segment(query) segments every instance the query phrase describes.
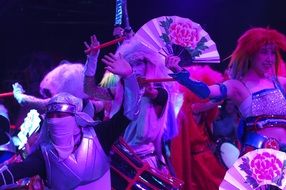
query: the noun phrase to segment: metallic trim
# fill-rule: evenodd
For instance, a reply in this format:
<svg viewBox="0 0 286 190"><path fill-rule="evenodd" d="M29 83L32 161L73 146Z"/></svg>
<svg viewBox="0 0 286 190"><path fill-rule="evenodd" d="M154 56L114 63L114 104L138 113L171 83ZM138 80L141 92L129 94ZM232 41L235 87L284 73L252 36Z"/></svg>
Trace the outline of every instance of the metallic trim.
<svg viewBox="0 0 286 190"><path fill-rule="evenodd" d="M76 112L76 106L71 104L61 103L54 103L47 105L46 112L46 113L55 112L60 112L71 113L75 114Z"/></svg>

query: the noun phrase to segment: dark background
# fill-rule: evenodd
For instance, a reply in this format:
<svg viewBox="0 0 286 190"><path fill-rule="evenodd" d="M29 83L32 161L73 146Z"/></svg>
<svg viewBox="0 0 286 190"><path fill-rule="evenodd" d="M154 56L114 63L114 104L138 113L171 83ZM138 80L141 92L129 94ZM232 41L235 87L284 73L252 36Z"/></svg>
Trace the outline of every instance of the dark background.
<svg viewBox="0 0 286 190"><path fill-rule="evenodd" d="M63 59L84 62L85 58L83 41L88 41L91 34L96 34L101 42L105 42L113 39L112 33L114 24L115 6L115 1L107 0L0 0L0 63L1 67L0 72L0 92L6 92L12 90L11 84L18 81L23 85L28 94L33 94L37 95L39 81L43 78L43 75L57 64ZM216 43L222 60L231 54L235 47L237 38L246 30L251 27L258 26L267 26L277 29L286 34L286 27L285 0L145 0L141 1L137 0L128 0L128 8L130 23L134 31L138 30L142 25L153 18L161 16L170 16L175 15L189 18L193 21L199 23L209 34ZM17 111L18 106L13 98L7 98L2 101L9 109L13 116ZM227 65L227 60L215 66L216 69L223 70ZM102 50L102 54L114 50L114 47ZM101 78L100 73L97 78Z"/></svg>

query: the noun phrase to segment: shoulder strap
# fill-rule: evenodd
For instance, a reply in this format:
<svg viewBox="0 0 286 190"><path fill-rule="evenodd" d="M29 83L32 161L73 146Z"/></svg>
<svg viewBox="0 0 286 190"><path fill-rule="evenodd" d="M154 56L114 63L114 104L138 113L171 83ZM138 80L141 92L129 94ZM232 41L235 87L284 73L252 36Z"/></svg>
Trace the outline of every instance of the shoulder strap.
<svg viewBox="0 0 286 190"><path fill-rule="evenodd" d="M277 77L276 77L272 79L275 86L282 94L284 97L285 98L286 98L286 94L284 89L279 81Z"/></svg>

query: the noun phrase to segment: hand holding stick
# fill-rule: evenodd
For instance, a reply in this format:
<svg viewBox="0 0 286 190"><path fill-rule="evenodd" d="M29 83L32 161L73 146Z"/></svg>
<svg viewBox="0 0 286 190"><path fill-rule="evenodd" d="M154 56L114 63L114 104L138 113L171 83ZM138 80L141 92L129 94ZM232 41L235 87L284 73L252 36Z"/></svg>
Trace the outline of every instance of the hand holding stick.
<svg viewBox="0 0 286 190"><path fill-rule="evenodd" d="M122 41L126 38L125 37L122 37L115 39L111 41L101 44L95 47L91 47L86 50L85 51L86 54L88 54L93 50L101 49L112 45Z"/></svg>

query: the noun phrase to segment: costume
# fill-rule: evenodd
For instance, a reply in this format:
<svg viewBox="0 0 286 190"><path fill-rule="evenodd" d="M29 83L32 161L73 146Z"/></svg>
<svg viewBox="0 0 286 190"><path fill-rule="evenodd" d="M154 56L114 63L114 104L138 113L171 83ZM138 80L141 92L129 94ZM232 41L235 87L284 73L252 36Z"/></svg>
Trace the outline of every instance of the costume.
<svg viewBox="0 0 286 190"><path fill-rule="evenodd" d="M239 110L244 118L245 126L241 135L242 143L246 146L250 146L254 148L261 148L265 147L277 149L284 151L286 150L285 144L278 142L282 139L276 139L269 134L269 136L265 135L259 134L259 130L264 129L270 127L275 127L285 129L286 123L286 117L285 119L286 111L286 104L285 93L278 80L274 77L273 82L275 88L271 89L265 89L251 94L240 104Z"/></svg>
<svg viewBox="0 0 286 190"><path fill-rule="evenodd" d="M158 169L164 172L168 173L168 169L165 165L165 160L162 153L163 146L162 145L164 140L168 140L172 138L176 135L177 131L176 132L177 127L175 122L173 122L175 119L173 112L170 93L171 85L158 83L150 84L151 83L142 85L140 89L141 93L141 101L139 107L139 114L136 120L131 121L124 134L124 139L132 148L139 157L150 164L150 166ZM135 39L131 39L120 46L117 51L117 55L120 54L128 61L133 69L134 74L138 77L153 78L161 78L167 75L167 71L164 66L162 57L158 53L154 52L143 45ZM116 90L115 100L112 106L111 115L115 113L121 103L120 98L122 93L119 86ZM158 93L155 99L146 94L148 85L152 86ZM162 138L166 135L166 139Z"/></svg>
<svg viewBox="0 0 286 190"><path fill-rule="evenodd" d="M162 136L164 132L164 128L166 127L166 104L168 97L166 90L160 88L156 88L159 92L158 96L156 100L152 100L144 95L141 99L140 110L137 120L131 122L125 132L124 137L126 141L133 149L140 158L147 162L153 167L158 169L162 169L162 163L160 163L160 159L164 164L164 158L162 158ZM162 113L156 113L156 106L164 107Z"/></svg>
<svg viewBox="0 0 286 190"><path fill-rule="evenodd" d="M132 118L136 117L138 113L136 106L121 107L118 113L108 121L101 122L95 121L87 114L81 111L83 108L82 100L67 93L60 93L51 98L47 106L46 117L41 130L39 139L35 145L41 148L37 149L22 162L8 165L1 168L2 178L0 178L1 188L7 188L11 184L15 183L15 181L24 177L30 177L39 174L42 178L47 179L47 184L50 188L59 190L64 189L94 189L96 184L96 180L103 176L109 168L108 154L113 143L124 130ZM132 99L133 102L138 102L138 96L136 90L125 99ZM133 84L134 79L131 75L128 79ZM110 181L102 188L110 187ZM129 88L127 83L125 88Z"/></svg>
<svg viewBox="0 0 286 190"><path fill-rule="evenodd" d="M168 113L174 111L170 105L171 101L166 85L148 83L140 86L140 93L139 114L137 119L132 120L125 132L124 139L142 159L146 161L153 167L159 169L163 168L164 159L162 153L162 147L163 135L169 138L172 138L176 132L176 125L171 125L175 123L169 120L174 120L174 115ZM134 39L127 40L120 46L116 53L116 57L120 57L129 63L133 70L133 74L137 77L156 78L160 78L160 76L166 76L166 70L163 63L163 59L154 52L149 49ZM109 82L117 82L116 87L98 89L100 88L94 83L94 75L96 66L89 64L90 60L88 58L85 69L86 68L84 84L86 92L91 97L99 96L103 99L112 100L110 108L107 114L107 117L112 117L119 109L122 104L126 104L128 103L123 101L123 86L122 79L115 80L116 77L108 75L109 78L104 78L101 83L105 86L110 86ZM156 97L152 97L148 94L150 88L156 91ZM124 93L127 94L132 93L132 91ZM133 105L134 105L134 102L128 102Z"/></svg>
<svg viewBox="0 0 286 190"><path fill-rule="evenodd" d="M192 106L198 103L206 103L207 101L201 99L184 87L179 87L183 93L184 97L183 104L178 115L179 135L173 139L171 153L172 162L174 166L177 176L185 182L184 187L185 190L194 189L202 190L203 189L217 190L219 185L224 177L225 171L224 167L219 162L212 151L211 146L211 124L217 116L217 106L206 111L200 112L196 112L196 108ZM216 72L207 67L198 67L195 66L190 68L193 78L204 81L208 84L213 84L222 80L222 76Z"/></svg>
<svg viewBox="0 0 286 190"><path fill-rule="evenodd" d="M218 87L213 85L209 86L201 82L195 81L184 74L184 71L178 65L179 59L175 58L170 60L165 64L175 72L180 72L174 74L174 78L179 82L185 86L196 95L203 98L212 98L220 100L228 98L234 102L238 106L240 111L244 117L246 125L245 129L242 133L242 141L245 146L244 152L258 148L269 148L283 150L286 143L285 119L285 99L282 86L285 86L285 79L282 77L277 79L277 70L282 62L281 50L286 51L286 39L283 34L275 30L267 28L252 28L247 31L238 39L238 43L233 53L232 53L228 72L231 79L226 81ZM231 180L238 184L243 181L235 178L240 178L235 174ZM251 169L247 168L247 174L246 181L252 184L253 179L250 180L249 173ZM270 178L258 179L263 182L263 185L270 183L266 181ZM264 166L258 168L256 172L263 172ZM273 89L270 79L274 79L275 88ZM233 167L230 172L235 171L239 168ZM240 170L244 165L239 163ZM245 162L247 162L252 158L247 158ZM278 81L282 82L281 88ZM227 172L226 178L230 176Z"/></svg>
<svg viewBox="0 0 286 190"><path fill-rule="evenodd" d="M130 123L123 136L125 141L128 143L140 158L147 162L153 167L158 169L162 169L164 160L162 153L162 137L166 128L168 104L168 93L162 86L158 86L154 88L158 90L158 94L156 99L152 100L149 97L143 96L144 89L140 89L140 102L138 105L139 111L138 118ZM111 110L109 114L109 117L113 116L118 110L122 103L122 90L123 86L119 83L116 88L114 100L112 102ZM163 111L157 112L156 108L157 106L162 108ZM131 104L135 103L130 102Z"/></svg>

